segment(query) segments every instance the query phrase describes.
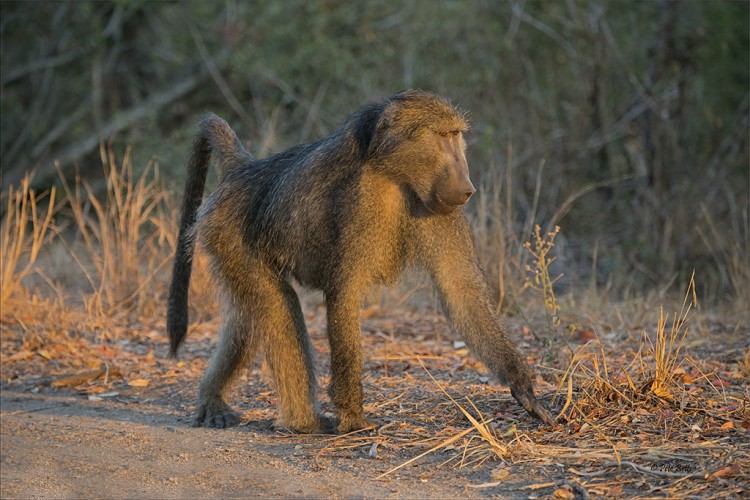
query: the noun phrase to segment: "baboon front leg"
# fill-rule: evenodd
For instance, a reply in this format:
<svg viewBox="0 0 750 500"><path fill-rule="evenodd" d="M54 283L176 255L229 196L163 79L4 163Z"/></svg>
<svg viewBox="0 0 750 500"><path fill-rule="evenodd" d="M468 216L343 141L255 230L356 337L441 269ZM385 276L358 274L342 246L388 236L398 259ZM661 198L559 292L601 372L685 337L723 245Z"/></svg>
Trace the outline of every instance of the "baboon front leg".
<svg viewBox="0 0 750 500"><path fill-rule="evenodd" d="M256 341L251 336L249 329L251 325L245 321L241 321L237 311L229 310L227 314L222 327L221 339L212 358L211 363L202 380L199 392L197 410L192 422L193 427L204 426L214 428L223 428L239 424L239 417L224 400L223 395L229 383L234 377L240 367L255 350Z"/></svg>
<svg viewBox="0 0 750 500"><path fill-rule="evenodd" d="M469 229L461 213L451 219L444 219L441 224L423 233L423 238L429 243L423 247L429 270L438 290L443 309L454 328L465 340L474 353L502 382L509 385L513 396L529 414L553 425L556 420L535 396L532 375L524 360L508 336L506 327L495 314L486 280L474 251ZM440 238L440 246L428 240L436 236Z"/></svg>
<svg viewBox="0 0 750 500"><path fill-rule="evenodd" d="M504 383L509 384L513 396L529 414L542 420L546 423L554 425L555 419L534 396L532 374L515 346L508 336L506 328L494 312L485 283L483 275L479 273L461 271L449 277L444 275L436 281L443 308L455 329L462 334L467 344L481 361Z"/></svg>
<svg viewBox="0 0 750 500"><path fill-rule="evenodd" d="M327 308L328 336L331 354L332 372L332 379L329 391L339 416L338 432L343 433L375 426L365 418L363 408L361 334L359 319L359 301L347 300L340 300L335 296L327 297Z"/></svg>
<svg viewBox="0 0 750 500"><path fill-rule="evenodd" d="M330 433L335 430L333 421L320 413L316 396L317 385L314 368L313 350L305 324L304 318L296 292L289 284L278 278L264 280L263 287L264 296L261 308L257 317L264 335L265 348L268 362L273 373L279 396L279 416L277 425L305 433Z"/></svg>

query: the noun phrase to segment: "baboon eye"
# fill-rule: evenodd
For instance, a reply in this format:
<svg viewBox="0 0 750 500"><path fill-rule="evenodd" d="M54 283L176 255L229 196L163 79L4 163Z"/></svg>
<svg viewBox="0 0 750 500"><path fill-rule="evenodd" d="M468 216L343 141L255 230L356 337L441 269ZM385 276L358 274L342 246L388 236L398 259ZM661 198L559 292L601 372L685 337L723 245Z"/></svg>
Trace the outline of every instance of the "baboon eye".
<svg viewBox="0 0 750 500"><path fill-rule="evenodd" d="M448 135L457 136L462 133L461 132L460 130L452 130L448 131L442 130L444 131L436 131L440 136L445 137L450 136Z"/></svg>

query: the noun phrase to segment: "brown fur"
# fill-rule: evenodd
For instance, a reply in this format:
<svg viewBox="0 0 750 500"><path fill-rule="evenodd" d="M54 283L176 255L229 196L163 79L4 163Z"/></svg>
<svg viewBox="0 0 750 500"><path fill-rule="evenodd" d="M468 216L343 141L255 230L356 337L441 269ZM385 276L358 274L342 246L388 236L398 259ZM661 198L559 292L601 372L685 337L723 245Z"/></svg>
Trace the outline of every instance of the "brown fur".
<svg viewBox="0 0 750 500"><path fill-rule="evenodd" d="M226 386L238 369L262 349L273 372L279 395L279 424L301 432L348 431L369 426L363 412L361 336L359 320L360 301L371 285L395 282L407 266L426 268L436 285L444 311L455 329L501 382L509 384L516 399L531 414L549 423L555 421L534 397L531 374L493 310L487 283L476 257L469 227L461 207L475 191L468 176L462 134L469 128L463 116L444 99L424 91L405 91L381 102L361 108L329 136L312 143L300 145L261 161L250 157L225 121L211 114L204 118L191 157L168 312L171 353L175 354L187 331L187 295L194 238L200 241L212 260L213 270L225 295L226 312L221 341L201 385L194 424L221 428L239 421L222 397ZM322 416L318 408L311 347L298 300L289 279L325 292L332 367L331 395L339 417L337 423ZM225 178L197 213L211 152L217 152L226 169Z"/></svg>

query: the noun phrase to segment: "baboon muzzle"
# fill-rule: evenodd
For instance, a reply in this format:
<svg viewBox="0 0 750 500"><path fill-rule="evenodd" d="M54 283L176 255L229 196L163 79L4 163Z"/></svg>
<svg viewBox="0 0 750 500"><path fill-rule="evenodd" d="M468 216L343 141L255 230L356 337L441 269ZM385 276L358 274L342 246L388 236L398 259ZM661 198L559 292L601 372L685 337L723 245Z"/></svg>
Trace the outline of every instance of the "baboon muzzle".
<svg viewBox="0 0 750 500"><path fill-rule="evenodd" d="M463 175L459 177L458 181L454 187L446 192L441 198L442 201L447 204L453 206L459 206L465 204L476 191L476 190L471 181L467 175Z"/></svg>

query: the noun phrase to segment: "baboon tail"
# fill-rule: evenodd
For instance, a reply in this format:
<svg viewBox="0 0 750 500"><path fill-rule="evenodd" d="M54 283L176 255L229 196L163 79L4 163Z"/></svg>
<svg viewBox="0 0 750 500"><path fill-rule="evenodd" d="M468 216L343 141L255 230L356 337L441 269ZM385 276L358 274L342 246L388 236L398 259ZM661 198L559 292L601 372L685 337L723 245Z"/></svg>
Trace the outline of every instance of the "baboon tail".
<svg viewBox="0 0 750 500"><path fill-rule="evenodd" d="M168 300L167 327L170 343L170 356L175 356L187 333L188 321L188 294L195 242L192 229L195 223L198 209L202 201L212 151L217 152L225 172L252 160L252 156L248 153L226 121L213 114L208 114L200 121L199 132L194 142L188 165L186 186L181 211L181 218Z"/></svg>
<svg viewBox="0 0 750 500"><path fill-rule="evenodd" d="M202 118L200 125L201 134L207 137L212 151L217 154L221 162L222 168L225 173L234 168L244 165L253 160L252 156L244 147L235 133L225 120L210 112Z"/></svg>

